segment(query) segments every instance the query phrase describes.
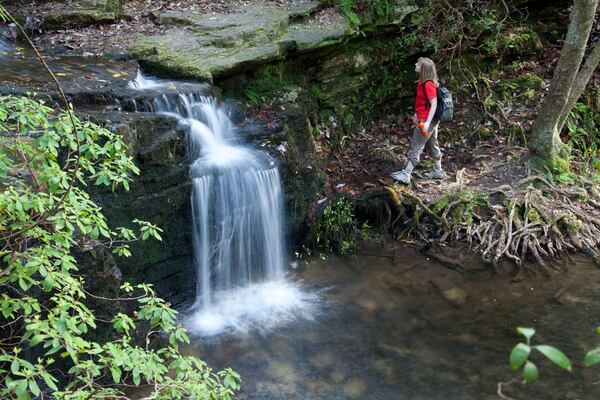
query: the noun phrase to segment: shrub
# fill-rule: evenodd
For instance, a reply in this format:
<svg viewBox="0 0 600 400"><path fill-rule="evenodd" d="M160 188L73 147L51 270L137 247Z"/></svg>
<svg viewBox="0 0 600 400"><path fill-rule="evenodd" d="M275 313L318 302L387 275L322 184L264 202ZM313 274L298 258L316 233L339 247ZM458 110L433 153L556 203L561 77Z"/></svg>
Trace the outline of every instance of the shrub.
<svg viewBox="0 0 600 400"><path fill-rule="evenodd" d="M160 399L193 398L230 399L239 385L239 376L229 369L214 373L200 359L180 355L178 344L189 341L184 328L175 324L176 312L147 285L122 285L120 299L137 302L137 311L117 312L108 319L99 320L90 306L90 299L109 301L85 290L85 277L79 272L74 250L111 248L115 255L129 256L128 242L139 239L160 239L160 229L150 223L136 220L138 232L123 228L110 229L101 209L84 190L91 185L129 188L129 173L139 173L119 136L90 122L80 121L68 111L55 112L40 101L29 98L0 96L0 257L1 261L0 278L0 393L1 399L26 399L50 392L55 399L115 398L124 395L122 390L129 385L151 385L150 397ZM103 341L96 339L99 331L110 338ZM164 337L166 343L160 347L156 346ZM135 342L141 336L141 345Z"/></svg>

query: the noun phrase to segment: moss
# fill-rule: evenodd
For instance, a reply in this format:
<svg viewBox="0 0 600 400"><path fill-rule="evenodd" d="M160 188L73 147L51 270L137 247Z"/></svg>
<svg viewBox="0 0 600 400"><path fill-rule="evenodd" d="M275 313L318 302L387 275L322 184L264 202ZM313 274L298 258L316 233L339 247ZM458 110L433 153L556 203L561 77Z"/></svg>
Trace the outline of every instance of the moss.
<svg viewBox="0 0 600 400"><path fill-rule="evenodd" d="M541 218L539 214L536 210L530 209L527 214L527 219L531 222L540 222L541 220Z"/></svg>
<svg viewBox="0 0 600 400"><path fill-rule="evenodd" d="M523 127L519 124L511 123L503 129L508 139L509 143L518 143L525 144L525 131Z"/></svg>
<svg viewBox="0 0 600 400"><path fill-rule="evenodd" d="M559 155L556 155L547 161L547 165L552 173L555 174L569 173L569 161Z"/></svg>
<svg viewBox="0 0 600 400"><path fill-rule="evenodd" d="M532 90L537 91L541 90L544 84L544 80L540 77L534 74L528 74L530 75L525 75L517 77L508 82L509 84L513 84L517 89L523 92L527 90Z"/></svg>
<svg viewBox="0 0 600 400"><path fill-rule="evenodd" d="M531 27L525 26L520 26L502 33L498 39L500 48L505 52L515 55L533 57L537 55L543 48L542 42L539 36Z"/></svg>
<svg viewBox="0 0 600 400"><path fill-rule="evenodd" d="M451 196L447 194L445 194L436 201L431 208L434 212L438 213L444 209L452 200Z"/></svg>
<svg viewBox="0 0 600 400"><path fill-rule="evenodd" d="M477 129L477 133L480 139L487 139L491 138L495 135L495 131L492 129L488 127L484 126L478 126Z"/></svg>

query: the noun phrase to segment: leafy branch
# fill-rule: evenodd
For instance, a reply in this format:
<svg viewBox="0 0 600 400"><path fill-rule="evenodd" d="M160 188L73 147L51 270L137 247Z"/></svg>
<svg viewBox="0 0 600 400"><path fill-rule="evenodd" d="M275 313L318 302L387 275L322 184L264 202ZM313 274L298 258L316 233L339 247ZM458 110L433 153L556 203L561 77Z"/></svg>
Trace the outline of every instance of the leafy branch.
<svg viewBox="0 0 600 400"><path fill-rule="evenodd" d="M544 344L532 345L531 340L535 333L535 329L532 328L518 327L517 332L525 338L525 342L521 342L514 346L510 354L509 360L511 368L515 371L522 369L523 373L523 379L519 380L515 378L507 382L499 382L497 394L503 399L512 399L503 393L503 388L514 383L519 383L524 384L533 382L539 379L539 372L538 368L530 359L531 354L535 351L540 353L554 364L559 367L572 373L572 364L569 358L561 351L555 347ZM584 365L587 367L600 363L600 346L587 352L584 358ZM600 335L600 327L595 331Z"/></svg>

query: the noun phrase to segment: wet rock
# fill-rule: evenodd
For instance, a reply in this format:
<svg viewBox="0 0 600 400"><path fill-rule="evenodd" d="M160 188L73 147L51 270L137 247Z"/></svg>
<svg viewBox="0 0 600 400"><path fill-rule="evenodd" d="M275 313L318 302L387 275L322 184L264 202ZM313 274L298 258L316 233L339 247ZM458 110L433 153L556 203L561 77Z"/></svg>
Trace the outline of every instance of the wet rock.
<svg viewBox="0 0 600 400"><path fill-rule="evenodd" d="M329 376L330 380L337 384L338 384L344 381L346 377L344 373L340 370L339 369L337 370L332 372Z"/></svg>
<svg viewBox="0 0 600 400"><path fill-rule="evenodd" d="M385 378L386 381L390 382L394 379L396 375L395 370L391 362L386 359L382 358L374 361L373 364L374 369Z"/></svg>
<svg viewBox="0 0 600 400"><path fill-rule="evenodd" d="M430 281L438 290L444 299L451 303L452 305L460 307L465 304L467 297L467 293L463 290L453 285L449 282L442 278L433 277Z"/></svg>
<svg viewBox="0 0 600 400"><path fill-rule="evenodd" d="M335 358L332 353L321 353L316 356L309 359L310 364L319 369L325 369L334 365L336 362Z"/></svg>
<svg viewBox="0 0 600 400"><path fill-rule="evenodd" d="M276 381L284 383L291 386L295 383L301 381L299 372L297 368L294 364L290 362L286 362L272 361L267 368L267 372L270 376L274 377Z"/></svg>
<svg viewBox="0 0 600 400"><path fill-rule="evenodd" d="M92 195L103 207L103 210L112 227L124 226L133 228L132 220L136 218L154 223L163 229L161 242L153 240L131 242L132 257L118 259L118 265L129 281L142 281L154 284L160 294L174 304L180 304L191 297L195 285L191 236L191 210L189 204L191 193L191 184L188 177L189 163L187 156L185 136L187 131L177 123L176 119L161 115L138 113L105 113L91 114L92 118L104 122L113 130L122 134L129 146L129 151L140 171L140 175L134 176L129 191L120 190L116 193L96 188Z"/></svg>
<svg viewBox="0 0 600 400"><path fill-rule="evenodd" d="M392 345L385 343L378 343L377 348L382 355L389 355L390 353L404 357L409 356L413 354L413 351L409 348Z"/></svg>
<svg viewBox="0 0 600 400"><path fill-rule="evenodd" d="M355 303L367 311L371 312L375 311L378 307L377 303L373 300L369 298L362 297L362 298L355 299Z"/></svg>
<svg viewBox="0 0 600 400"><path fill-rule="evenodd" d="M313 393L316 395L320 395L324 394L328 392L333 392L336 388L335 386L325 381L321 380L308 380L310 381L304 383L309 389L311 393Z"/></svg>
<svg viewBox="0 0 600 400"><path fill-rule="evenodd" d="M367 386L365 382L362 378L358 377L353 377L344 383L343 393L350 398L359 398L367 391Z"/></svg>

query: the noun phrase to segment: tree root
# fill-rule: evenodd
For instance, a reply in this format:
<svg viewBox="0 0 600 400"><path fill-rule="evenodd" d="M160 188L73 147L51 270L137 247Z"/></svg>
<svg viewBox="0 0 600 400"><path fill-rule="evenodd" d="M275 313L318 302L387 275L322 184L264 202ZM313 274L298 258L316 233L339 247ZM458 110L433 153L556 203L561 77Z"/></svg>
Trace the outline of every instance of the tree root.
<svg viewBox="0 0 600 400"><path fill-rule="evenodd" d="M428 241L441 243L454 240L465 242L481 254L483 260L495 266L502 260L509 260L520 266L547 274L557 267L546 261L574 251L584 251L594 257L599 258L598 248L600 244L600 193L592 184L587 187L575 186L558 186L537 175L523 179L512 186L505 185L492 190L464 191L450 195L446 194L437 200L427 204L413 194L402 193L412 200L415 216L409 229L405 227L404 234L415 234L424 238ZM535 261L536 267L530 263L525 264L526 259Z"/></svg>

